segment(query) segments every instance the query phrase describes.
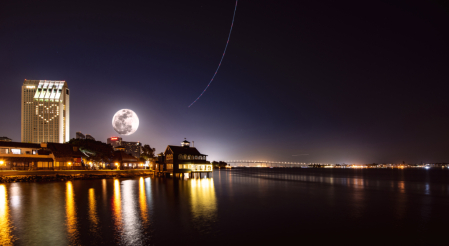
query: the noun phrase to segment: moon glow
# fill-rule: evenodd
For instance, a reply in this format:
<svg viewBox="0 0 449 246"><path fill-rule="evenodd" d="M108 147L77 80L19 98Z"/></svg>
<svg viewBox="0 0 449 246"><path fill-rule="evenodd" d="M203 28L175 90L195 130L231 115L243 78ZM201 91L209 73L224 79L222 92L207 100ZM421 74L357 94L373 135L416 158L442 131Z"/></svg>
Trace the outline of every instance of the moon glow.
<svg viewBox="0 0 449 246"><path fill-rule="evenodd" d="M130 135L134 133L138 129L139 123L139 119L137 116L137 114L133 111L129 109L122 109L118 111L117 111L113 117L112 120L112 125L114 129L118 134L125 135Z"/></svg>

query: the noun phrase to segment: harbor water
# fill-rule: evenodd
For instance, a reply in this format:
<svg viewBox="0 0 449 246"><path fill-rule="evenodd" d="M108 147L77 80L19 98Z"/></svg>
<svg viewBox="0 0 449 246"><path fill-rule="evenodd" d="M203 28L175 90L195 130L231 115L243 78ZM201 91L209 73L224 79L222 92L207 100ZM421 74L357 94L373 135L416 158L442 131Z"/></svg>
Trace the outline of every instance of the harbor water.
<svg viewBox="0 0 449 246"><path fill-rule="evenodd" d="M449 170L440 168L422 169L328 169L262 168L238 168L230 170L215 170L209 178L171 178L145 177L122 179L74 180L73 181L0 184L0 240L3 245L244 245L322 245L326 244L365 245L447 245L447 234L449 230Z"/></svg>

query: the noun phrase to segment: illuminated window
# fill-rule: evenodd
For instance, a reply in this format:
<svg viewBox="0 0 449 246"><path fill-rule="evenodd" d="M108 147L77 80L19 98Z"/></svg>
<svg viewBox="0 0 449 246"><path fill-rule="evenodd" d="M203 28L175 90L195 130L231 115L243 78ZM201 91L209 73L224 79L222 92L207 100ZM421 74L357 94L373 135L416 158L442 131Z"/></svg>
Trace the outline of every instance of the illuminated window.
<svg viewBox="0 0 449 246"><path fill-rule="evenodd" d="M179 169L182 169L183 167L184 166L180 164L179 167Z"/></svg>
<svg viewBox="0 0 449 246"><path fill-rule="evenodd" d="M21 149L11 149L11 153L14 154L21 154Z"/></svg>
<svg viewBox="0 0 449 246"><path fill-rule="evenodd" d="M183 156L180 154L179 153L178 159L183 159Z"/></svg>
<svg viewBox="0 0 449 246"><path fill-rule="evenodd" d="M7 148L0 148L0 154L9 154L9 149Z"/></svg>

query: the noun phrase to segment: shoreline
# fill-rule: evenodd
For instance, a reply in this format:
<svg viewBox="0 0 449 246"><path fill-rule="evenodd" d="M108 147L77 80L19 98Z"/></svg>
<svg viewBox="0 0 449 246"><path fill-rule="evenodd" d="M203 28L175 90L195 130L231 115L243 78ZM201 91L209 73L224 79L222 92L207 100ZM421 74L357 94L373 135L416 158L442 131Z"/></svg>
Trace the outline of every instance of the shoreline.
<svg viewBox="0 0 449 246"><path fill-rule="evenodd" d="M114 178L130 178L140 176L149 176L154 174L154 171L146 170L75 170L41 171L15 171L5 170L0 172L0 183L28 182L43 182L56 181L79 180L93 179Z"/></svg>

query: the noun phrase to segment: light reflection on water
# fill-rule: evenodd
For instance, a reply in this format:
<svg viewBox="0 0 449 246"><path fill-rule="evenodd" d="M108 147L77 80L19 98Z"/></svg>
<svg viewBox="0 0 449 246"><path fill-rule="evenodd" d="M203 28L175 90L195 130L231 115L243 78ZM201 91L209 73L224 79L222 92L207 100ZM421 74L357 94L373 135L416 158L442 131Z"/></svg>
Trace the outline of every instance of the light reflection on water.
<svg viewBox="0 0 449 246"><path fill-rule="evenodd" d="M191 189L191 210L193 214L195 219L212 219L215 215L217 208L216 198L215 194L214 181L212 178L208 179L203 178L201 179L190 179Z"/></svg>
<svg viewBox="0 0 449 246"><path fill-rule="evenodd" d="M12 225L10 220L9 209L8 200L8 196L6 188L4 184L0 184L0 241L2 245L12 245L14 241L14 237L13 237L11 232L12 230Z"/></svg>
<svg viewBox="0 0 449 246"><path fill-rule="evenodd" d="M404 218L407 208L406 203L407 203L407 199L405 187L405 182L403 181L399 181L398 184L398 190L399 190L396 201L397 218L401 219Z"/></svg>
<svg viewBox="0 0 449 246"><path fill-rule="evenodd" d="M290 173L286 172L282 173L269 173L271 172L266 170L262 170L259 172L246 172L239 170L234 172L236 176L274 180L293 181L322 183L326 184L337 185L345 185L352 188L359 189L364 189L364 188L377 186L378 188L383 182L383 185L388 184L391 189L397 189L401 192L405 192L406 187L406 183L400 180L382 181L382 176L380 180L372 180L357 176L348 178L349 177L343 177L325 176L313 175L309 173ZM426 181L424 184L424 189L421 189L421 184L408 183L407 186L410 188L417 188L424 191L425 195L431 195L431 190L430 183ZM232 176L228 178L231 179Z"/></svg>
<svg viewBox="0 0 449 246"><path fill-rule="evenodd" d="M95 196L95 192L94 188L90 188L89 191L89 219L91 223L91 230L90 228L91 233L95 234L98 233L99 219L97 213L97 208Z"/></svg>
<svg viewBox="0 0 449 246"><path fill-rule="evenodd" d="M103 202L103 206L106 207L107 205L107 181L106 179L102 179L102 192Z"/></svg>
<svg viewBox="0 0 449 246"><path fill-rule="evenodd" d="M77 217L75 201L74 200L75 196L73 190L72 182L68 181L66 184L66 221L68 237L71 244L77 244L78 238Z"/></svg>
<svg viewBox="0 0 449 246"><path fill-rule="evenodd" d="M139 213L137 209L137 203L135 193L133 188L136 183L136 180L127 180L122 182L123 187L122 192L122 199L123 207L122 212L123 226L123 230L122 235L124 244L129 245L134 245L141 240L140 236L142 231L140 222Z"/></svg>
<svg viewBox="0 0 449 246"><path fill-rule="evenodd" d="M114 184L113 188L114 192L113 197L113 202L112 207L114 224L116 232L116 238L119 242L120 240L120 234L122 231L123 226L122 223L121 199L120 186L120 182L118 179L114 179Z"/></svg>
<svg viewBox="0 0 449 246"><path fill-rule="evenodd" d="M88 180L78 180L63 182L0 184L0 244L37 245L131 245L203 244L228 245L235 243L284 245L286 240L294 241L300 231L306 245L316 241L307 241L310 235L316 235L316 229L324 224L333 239L351 230L351 237L344 238L351 241L358 234L376 232L376 243L387 240L383 233L391 231L400 236L404 245L415 242L416 237L429 237L431 231L433 236L441 234L441 222L449 219L448 173L436 173L425 179L418 171L394 176L391 170L370 171L288 170L223 170L214 172L213 178L190 179L152 178ZM311 240L321 240L320 236Z"/></svg>
<svg viewBox="0 0 449 246"><path fill-rule="evenodd" d="M143 177L140 177L139 182L139 198L140 210L142 221L142 223L147 226L149 221L147 212L148 212L147 204L147 200L145 192L146 192L145 187L145 181Z"/></svg>

